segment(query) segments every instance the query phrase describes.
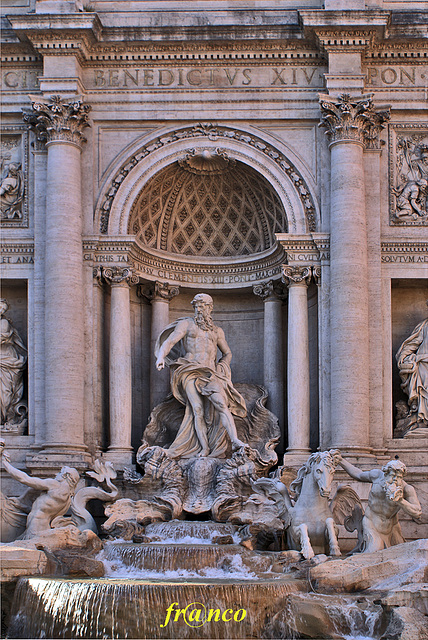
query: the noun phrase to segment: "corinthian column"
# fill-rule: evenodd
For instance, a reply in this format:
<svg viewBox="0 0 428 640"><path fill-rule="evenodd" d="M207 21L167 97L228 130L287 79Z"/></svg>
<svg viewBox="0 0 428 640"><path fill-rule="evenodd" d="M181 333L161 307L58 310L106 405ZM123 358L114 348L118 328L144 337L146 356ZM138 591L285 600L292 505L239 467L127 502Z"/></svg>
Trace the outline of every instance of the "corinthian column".
<svg viewBox="0 0 428 640"><path fill-rule="evenodd" d="M45 264L45 392L46 422L43 447L39 460L34 456L35 465L43 466L43 461L63 463L67 461L75 466L84 466L88 456L84 442L84 338L83 315L82 227L81 184L81 150L85 139L81 131L88 125L88 113L91 107L77 99L73 102L64 101L58 96L52 96L49 101L36 101L32 104L33 112L24 116L25 120L36 128L39 140L45 140L48 153L47 162Z"/></svg>
<svg viewBox="0 0 428 640"><path fill-rule="evenodd" d="M268 399L268 408L277 416L282 432L284 413L283 357L282 322L282 301L285 297L282 290L283 285L269 281L253 286L253 293L261 298L264 303L264 385L269 394Z"/></svg>
<svg viewBox="0 0 428 640"><path fill-rule="evenodd" d="M331 420L330 445L357 454L369 453L369 345L367 235L363 152L366 143L389 116L386 112L375 113L370 95L353 98L345 94L338 98L322 95L321 100L322 123L330 137L331 167L330 254L331 258L330 307L331 335Z"/></svg>
<svg viewBox="0 0 428 640"><path fill-rule="evenodd" d="M130 284L137 284L139 278L133 275L129 268L112 267L103 270L103 277L111 286L110 331L109 370L109 401L110 441L106 457L120 467L131 464L132 458L131 434L132 426L132 377L131 344Z"/></svg>
<svg viewBox="0 0 428 640"><path fill-rule="evenodd" d="M310 437L310 398L308 312L307 289L311 276L311 267L285 266L283 270L283 280L288 286L289 291L288 300L288 346L287 369L288 446L286 454L289 462L300 463L305 461L310 451L309 443Z"/></svg>
<svg viewBox="0 0 428 640"><path fill-rule="evenodd" d="M144 289L143 294L151 303L152 314L151 319L150 363L151 361L150 378L150 405L152 409L163 400L168 394L170 390L170 381L168 368L158 372L155 365L156 359L154 355L155 344L161 332L169 323L169 305L172 298L179 294L179 287L173 286L166 282L162 283L157 281L154 284Z"/></svg>

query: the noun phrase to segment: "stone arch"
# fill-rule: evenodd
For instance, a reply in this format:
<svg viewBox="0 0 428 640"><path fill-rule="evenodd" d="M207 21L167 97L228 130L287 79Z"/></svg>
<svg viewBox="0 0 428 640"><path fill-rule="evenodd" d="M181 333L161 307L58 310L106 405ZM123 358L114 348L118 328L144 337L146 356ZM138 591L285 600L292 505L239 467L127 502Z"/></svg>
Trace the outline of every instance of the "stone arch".
<svg viewBox="0 0 428 640"><path fill-rule="evenodd" d="M101 233L115 236L129 234L129 224L132 208L144 186L157 173L167 166L182 159L189 153L208 151L215 153L225 153L234 160L250 167L271 184L283 206L287 217L287 230L291 233L300 234L315 231L319 228L319 213L310 178L299 160L288 150L279 149L279 142L266 135L262 139L259 132L249 128L244 131L225 126L205 124L199 124L149 135L144 144L136 144L121 156L122 161L106 180L97 205L95 216Z"/></svg>

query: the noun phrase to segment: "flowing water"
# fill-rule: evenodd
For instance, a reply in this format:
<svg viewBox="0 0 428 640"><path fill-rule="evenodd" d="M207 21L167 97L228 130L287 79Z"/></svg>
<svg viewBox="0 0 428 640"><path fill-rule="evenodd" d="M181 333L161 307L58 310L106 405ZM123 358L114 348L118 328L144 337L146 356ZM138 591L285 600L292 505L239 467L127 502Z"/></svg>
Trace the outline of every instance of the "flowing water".
<svg viewBox="0 0 428 640"><path fill-rule="evenodd" d="M175 521L168 523L157 523L146 527L146 536L155 539L151 543L107 542L100 556L106 567L106 579L90 579L22 578L17 585L8 638L132 639L169 638L283 638L341 638L347 640L361 640L379 638L381 610L371 603L354 598L309 594L306 580L294 578L292 573L277 573L271 566L273 554L251 552L237 544L211 544L214 537L229 535L238 540L235 526L212 523Z"/></svg>

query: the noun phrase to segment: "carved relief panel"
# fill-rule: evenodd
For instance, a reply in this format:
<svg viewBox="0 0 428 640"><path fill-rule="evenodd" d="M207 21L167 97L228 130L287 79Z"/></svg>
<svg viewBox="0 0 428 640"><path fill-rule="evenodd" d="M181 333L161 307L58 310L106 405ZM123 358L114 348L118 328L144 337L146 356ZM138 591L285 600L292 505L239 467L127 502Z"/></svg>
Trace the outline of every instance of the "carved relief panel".
<svg viewBox="0 0 428 640"><path fill-rule="evenodd" d="M0 155L0 218L2 227L28 227L28 201L26 195L28 191L28 136L24 127L16 126L3 127L1 132Z"/></svg>
<svg viewBox="0 0 428 640"><path fill-rule="evenodd" d="M390 126L390 225L410 226L408 225L428 226L428 125L410 124L395 124Z"/></svg>

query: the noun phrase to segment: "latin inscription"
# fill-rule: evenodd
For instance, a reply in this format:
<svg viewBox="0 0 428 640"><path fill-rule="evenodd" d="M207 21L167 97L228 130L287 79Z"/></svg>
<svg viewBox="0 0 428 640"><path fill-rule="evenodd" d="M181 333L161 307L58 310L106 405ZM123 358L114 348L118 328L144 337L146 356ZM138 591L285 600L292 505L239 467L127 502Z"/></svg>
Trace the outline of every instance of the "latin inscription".
<svg viewBox="0 0 428 640"><path fill-rule="evenodd" d="M0 257L0 264L34 264L34 260L33 256L12 255L6 256L8 255L3 255L1 256Z"/></svg>
<svg viewBox="0 0 428 640"><path fill-rule="evenodd" d="M237 89L249 87L272 88L322 88L324 84L324 74L328 70L322 67L298 66L279 66L223 67L195 67L177 68L173 67L92 69L85 72L84 84L89 89L118 89L209 88ZM368 66L365 71L367 86L426 87L428 75L428 68L424 66L401 65L383 66ZM38 77L42 71L15 69L1 72L1 86L3 90L23 91L38 88Z"/></svg>
<svg viewBox="0 0 428 640"><path fill-rule="evenodd" d="M298 86L309 87L323 87L323 70L316 67L253 67L249 68L237 67L213 68L200 67L196 68L163 68L119 69L101 69L93 70L92 85L96 88L115 88L119 89L146 88L160 88L167 87L176 88L185 87L190 88L194 87L205 88L215 87L232 88L255 86L270 87Z"/></svg>

